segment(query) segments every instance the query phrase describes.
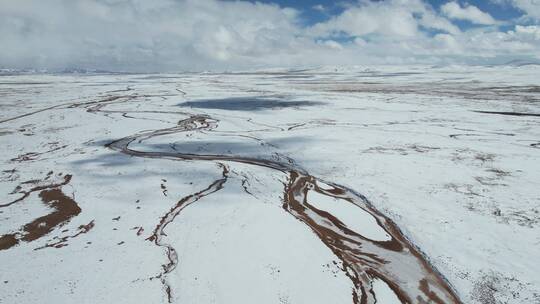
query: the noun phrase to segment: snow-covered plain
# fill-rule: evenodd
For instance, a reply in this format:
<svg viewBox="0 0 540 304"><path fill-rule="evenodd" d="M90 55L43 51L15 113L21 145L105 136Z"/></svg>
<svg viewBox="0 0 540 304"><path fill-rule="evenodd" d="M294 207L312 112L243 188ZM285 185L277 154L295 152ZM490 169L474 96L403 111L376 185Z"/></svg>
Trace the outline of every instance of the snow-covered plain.
<svg viewBox="0 0 540 304"><path fill-rule="evenodd" d="M540 303L540 66L507 67L424 67L330 68L214 74L88 75L0 75L0 303L362 303L401 303L410 295L411 302L476 303ZM359 251L372 249L383 262L364 265L347 255L356 235L362 239ZM394 222L406 238L400 241L401 252L382 246L402 233L390 229ZM363 279L355 276L366 271L374 297L367 295ZM425 278L428 291L406 278ZM447 295L436 286L446 286L459 300Z"/></svg>

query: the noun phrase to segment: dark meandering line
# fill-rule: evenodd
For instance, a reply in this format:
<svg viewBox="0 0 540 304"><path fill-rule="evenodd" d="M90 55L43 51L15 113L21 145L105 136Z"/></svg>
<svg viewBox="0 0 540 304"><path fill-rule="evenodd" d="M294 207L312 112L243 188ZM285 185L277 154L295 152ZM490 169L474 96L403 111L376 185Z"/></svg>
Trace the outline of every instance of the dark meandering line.
<svg viewBox="0 0 540 304"><path fill-rule="evenodd" d="M476 110L472 112L487 114L503 115L512 116L525 116L536 117L540 117L540 114L536 113L532 113L516 112L496 111L484 111Z"/></svg>
<svg viewBox="0 0 540 304"><path fill-rule="evenodd" d="M106 145L111 149L136 157L168 159L173 160L200 160L218 162L223 169L223 178L215 181L204 190L181 199L160 221L149 240L166 249L169 262L163 266L163 272L157 277L162 280L169 302L173 302L171 287L166 281L165 276L175 268L178 262L175 250L168 244L161 241L163 230L184 208L202 198L221 189L227 178L228 169L221 162L235 162L264 167L283 172L289 176L284 192L283 209L309 227L319 238L342 262L342 269L353 283L352 298L354 304L377 304L377 296L373 288L373 280L383 280L403 303L461 303L454 291L440 273L434 269L415 246L406 238L395 224L374 208L365 197L345 187L323 181L296 167L291 162L283 163L272 160L226 155L197 154L161 151L143 151L131 149L129 145L134 142L140 143L153 137L188 131L211 131L217 127L218 121L206 115L193 115L183 120L174 127L143 132L114 141ZM307 198L309 192L314 192L337 199L338 203L353 204L370 214L381 228L392 238L387 241L376 241L363 236L361 231L353 231L332 214L314 207ZM331 189L322 189L321 183L331 186Z"/></svg>
<svg viewBox="0 0 540 304"><path fill-rule="evenodd" d="M114 141L106 145L110 149L129 155L137 157L177 160L196 160L216 162L222 169L222 178L217 179L204 189L181 199L162 217L148 240L166 249L168 260L159 276L154 277L160 279L164 287L169 302L173 301L172 289L166 279L167 274L174 270L178 263L178 259L175 249L163 240L164 230L186 207L223 188L228 176L229 169L223 162L234 162L248 164L280 171L288 176L288 181L284 186L283 210L305 224L334 254L342 262L342 270L352 282L352 301L356 304L373 304L378 302L373 286L374 280L381 280L392 290L402 303L461 303L458 297L445 279L425 258L418 249L405 237L396 224L381 213L363 196L350 189L333 183L329 183L310 175L304 170L295 166L293 162L281 162L274 160L228 155L197 154L160 151L141 151L132 149L128 146L133 142L141 143L146 140L158 136L188 131L202 131L209 132L217 128L218 121L207 115L191 115L187 113L171 112L172 113L190 115L173 127L143 132ZM80 213L80 209L74 200L63 194L58 185L51 185L47 189L35 188L14 201L0 206L5 207L22 200L34 191L41 191L40 196L44 203L51 205L56 211L24 226L22 240L30 241L50 232L52 228L65 222ZM316 193L334 199L341 204L352 204L360 208L374 218L378 226L391 237L385 241L372 240L346 226L340 219L325 211L316 208L309 200L310 194ZM120 111L107 111L103 109L107 104L129 101L137 96L112 96L96 102L70 104L69 108L85 107L88 112L110 114ZM526 116L540 116L536 114L477 111L481 113ZM1 121L1 123L65 105L63 104ZM18 241L15 237L3 236L0 244ZM92 221L85 230L93 228ZM166 111L147 111L163 114ZM125 114L131 111L121 111ZM84 231L86 227L79 227Z"/></svg>

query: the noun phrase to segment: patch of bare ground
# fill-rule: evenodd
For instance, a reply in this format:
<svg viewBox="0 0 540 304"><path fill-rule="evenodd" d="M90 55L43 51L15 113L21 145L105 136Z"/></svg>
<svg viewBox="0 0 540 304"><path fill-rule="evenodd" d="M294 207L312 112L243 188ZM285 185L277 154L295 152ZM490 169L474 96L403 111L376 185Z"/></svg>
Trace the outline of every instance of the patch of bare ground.
<svg viewBox="0 0 540 304"><path fill-rule="evenodd" d="M461 194L465 195L469 197L482 196L481 194L474 190L474 185L470 184L456 183L447 183L443 185L443 188Z"/></svg>
<svg viewBox="0 0 540 304"><path fill-rule="evenodd" d="M0 172L0 181L3 182L12 182L17 181L20 177L17 170L14 168L15 169L4 170Z"/></svg>
<svg viewBox="0 0 540 304"><path fill-rule="evenodd" d="M373 81L366 81L362 82L354 81L331 82L323 81L315 81L302 83L298 82L301 87L308 87L315 91L323 91L335 93L346 93L351 94L370 93L393 94L416 94L428 96L447 97L458 98L472 100L500 100L521 102L528 103L535 103L540 101L538 94L538 86L501 86L495 87L491 86L487 87L475 82L433 82L421 84L387 84L376 80L380 77L375 77Z"/></svg>
<svg viewBox="0 0 540 304"><path fill-rule="evenodd" d="M532 284L522 282L516 278L507 276L491 271L486 273L482 273L479 278L473 282L473 289L470 296L476 303L485 304L501 304L508 303L509 301L516 302L517 299L523 303L540 303L540 292L536 291L530 292L530 288L532 288Z"/></svg>
<svg viewBox="0 0 540 304"><path fill-rule="evenodd" d="M465 203L465 207L468 211L477 213L485 216L492 217L499 223L504 224L511 224L529 228L533 228L540 223L540 206L534 207L527 209L523 209L503 208L500 204L493 200L482 197L481 199L471 199Z"/></svg>
<svg viewBox="0 0 540 304"><path fill-rule="evenodd" d="M472 149L466 148L461 148L454 151L451 155L451 160L455 162L470 162L476 165L484 166L487 163L493 162L496 158L496 155L492 153L477 151Z"/></svg>
<svg viewBox="0 0 540 304"><path fill-rule="evenodd" d="M513 209L503 206L494 199L489 196L489 192L492 187L507 187L508 185L502 182L504 178L511 176L511 172L496 168L489 168L484 171L489 175L483 176L479 176L473 177L479 184L463 183L448 183L443 186L446 189L466 196L468 199L465 203L465 208L469 211L495 218L497 222L504 224L515 224L524 227L532 228L540 223L540 206L534 207L527 209Z"/></svg>
<svg viewBox="0 0 540 304"><path fill-rule="evenodd" d="M442 148L436 147L426 146L418 144L410 144L402 146L386 147L381 146L371 147L363 151L365 153L373 153L390 154L394 154L407 155L411 153L426 153L437 150L439 150Z"/></svg>
<svg viewBox="0 0 540 304"><path fill-rule="evenodd" d="M22 162L38 160L43 155L55 152L63 149L67 147L67 145L61 145L60 146L58 142L51 142L44 145L44 147L48 149L48 150L41 152L29 152L19 155L16 157L11 159L12 162Z"/></svg>
<svg viewBox="0 0 540 304"><path fill-rule="evenodd" d="M507 186L507 185L501 182L504 178L511 175L510 172L505 171L501 169L494 168L490 168L485 171L489 174L486 176L478 176L474 177L478 182L484 186Z"/></svg>
<svg viewBox="0 0 540 304"><path fill-rule="evenodd" d="M40 238L48 234L58 227L63 226L80 213L81 210L74 198L66 195L62 190L62 186L68 185L71 180L72 176L60 173L55 175L51 170L43 180L30 180L19 184L10 194L19 194L19 197L12 201L0 204L0 208L7 207L20 202L29 197L32 193L37 192L43 204L52 210L49 214L39 217L21 227L20 229L12 233L0 235L0 250L6 250L18 245L22 242L31 242Z"/></svg>
<svg viewBox="0 0 540 304"><path fill-rule="evenodd" d="M539 207L535 208L531 208L526 210L510 210L505 212L501 214L501 218L503 222L509 223L513 222L521 226L532 228L540 223L540 208Z"/></svg>

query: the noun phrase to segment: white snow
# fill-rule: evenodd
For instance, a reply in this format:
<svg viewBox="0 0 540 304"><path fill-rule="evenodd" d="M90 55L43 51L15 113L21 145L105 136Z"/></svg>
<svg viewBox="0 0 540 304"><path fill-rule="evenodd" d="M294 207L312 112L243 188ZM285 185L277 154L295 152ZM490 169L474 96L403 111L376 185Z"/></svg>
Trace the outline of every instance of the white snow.
<svg viewBox="0 0 540 304"><path fill-rule="evenodd" d="M353 231L361 232L362 236L374 241L383 241L381 242L392 240L389 234L381 227L377 223L375 218L367 212L351 203L346 202L342 202L338 199L322 195L312 190L307 197L308 203L318 209L330 213L340 220L342 223Z"/></svg>
<svg viewBox="0 0 540 304"><path fill-rule="evenodd" d="M0 251L0 303L167 303L167 295L158 277L167 259L165 249L147 240L162 217L182 198L204 189L223 174L212 161L186 161L132 157L104 147L108 142L145 131L172 127L189 116L181 112L205 114L220 121L213 131L178 133L155 137L129 147L140 150L234 155L292 163L324 181L344 185L367 197L374 207L391 219L449 282L464 303L540 303L540 116L514 116L475 112L486 111L540 114L539 67L456 67L380 67L324 68L292 73L287 72L228 74L38 75L0 76L0 121L53 106L57 107L0 123L0 205L21 197L15 187L28 180L43 180L49 171L73 175L72 181L61 190L76 201L82 212L41 238ZM178 255L178 266L167 276L174 303L351 303L352 285L339 260L307 227L282 210L284 174L265 168L225 161L231 172L224 188L187 207L166 227L163 239L174 247ZM331 200L310 190L308 203L339 218L346 226L375 241L389 238L368 214L344 200ZM22 201L0 209L0 236L20 231L26 223L52 212L34 192ZM373 284L381 303L398 303L395 295L384 281L376 279ZM96 226L88 232L66 240L66 247L35 249L76 232L92 220ZM70 104L98 101L113 96L125 96L93 113ZM21 162L15 160L30 152L43 153ZM331 189L331 185L318 184L322 189Z"/></svg>

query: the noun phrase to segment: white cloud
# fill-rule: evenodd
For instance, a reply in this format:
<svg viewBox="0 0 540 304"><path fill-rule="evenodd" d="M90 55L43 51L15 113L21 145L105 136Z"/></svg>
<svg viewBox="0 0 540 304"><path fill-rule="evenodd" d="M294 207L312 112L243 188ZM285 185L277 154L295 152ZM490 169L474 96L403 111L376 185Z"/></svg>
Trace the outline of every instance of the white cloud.
<svg viewBox="0 0 540 304"><path fill-rule="evenodd" d="M319 4L312 6L312 9L317 11L324 12L326 11L326 9L322 4Z"/></svg>
<svg viewBox="0 0 540 304"><path fill-rule="evenodd" d="M509 4L513 6L524 13L526 18L540 20L540 0L490 0L493 2L501 4Z"/></svg>
<svg viewBox="0 0 540 304"><path fill-rule="evenodd" d="M490 29L482 29L466 32L461 35L452 37L456 42L450 41L451 37L445 42L451 45L455 45L450 47L455 53L453 54L465 57L469 57L473 54L478 58L492 59L503 58L526 57L531 58L540 59L540 32L540 26L524 26L516 25L512 31L501 32Z"/></svg>
<svg viewBox="0 0 540 304"><path fill-rule="evenodd" d="M332 49L337 50L343 50L343 46L339 43L333 40L326 40L322 42L320 42L320 43Z"/></svg>
<svg viewBox="0 0 540 304"><path fill-rule="evenodd" d="M517 25L515 29L515 33L522 36L522 38L523 38L527 37L527 41L528 40L540 41L540 26L530 25L532 26L525 26Z"/></svg>
<svg viewBox="0 0 540 304"><path fill-rule="evenodd" d="M435 35L434 39L438 44L442 46L444 50L447 50L449 54L458 54L463 52L463 48L462 46L454 36L449 34L441 34L443 33Z"/></svg>
<svg viewBox="0 0 540 304"><path fill-rule="evenodd" d="M466 20L476 24L487 25L491 25L496 23L495 19L490 15L482 11L475 6L471 5L467 5L463 7L455 1L451 1L441 6L441 10L444 14L450 18L455 19Z"/></svg>
<svg viewBox="0 0 540 304"><path fill-rule="evenodd" d="M25 68L29 67L59 69L75 67L110 70L147 71L212 70L257 68L275 66L297 66L335 64L394 63L408 63L471 62L480 57L496 59L500 56L538 57L540 51L539 30L538 25L516 26L511 31L501 32L494 26L462 31L446 17L438 13L428 4L420 0L392 0L375 2L361 0L346 7L342 13L311 27L301 26L299 12L293 9L255 2L206 0L51 0L0 0L0 67Z"/></svg>
<svg viewBox="0 0 540 304"><path fill-rule="evenodd" d="M379 2L361 1L357 6L350 6L341 14L332 18L331 20L315 25L311 30L313 35L329 35L343 33L354 36L361 36L371 34L376 34L388 37L416 37L419 33L419 26L455 33L459 32L458 28L445 19L436 15L434 11L428 6L419 0L392 0L390 1Z"/></svg>
<svg viewBox="0 0 540 304"><path fill-rule="evenodd" d="M43 1L37 0L0 1L0 65L33 66L52 68L67 66L83 66L92 65L101 69L128 69L155 70L187 68L192 69L249 65L253 59L264 54L274 54L273 60L279 61L280 53L289 51L297 42L296 11L272 5L244 2L226 2L211 0L198 1L194 0L181 1L159 0L155 1L133 0L90 0L86 1L58 0Z"/></svg>

